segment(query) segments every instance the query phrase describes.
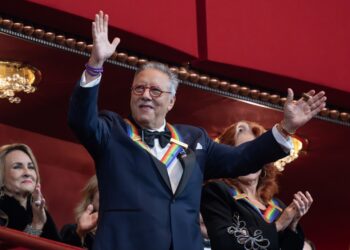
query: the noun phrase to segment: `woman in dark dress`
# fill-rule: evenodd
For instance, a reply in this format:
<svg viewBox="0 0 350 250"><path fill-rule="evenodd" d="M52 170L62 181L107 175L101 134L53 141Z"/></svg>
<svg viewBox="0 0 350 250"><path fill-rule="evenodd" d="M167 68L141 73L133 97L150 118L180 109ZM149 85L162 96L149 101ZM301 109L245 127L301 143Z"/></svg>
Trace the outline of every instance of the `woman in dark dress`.
<svg viewBox="0 0 350 250"><path fill-rule="evenodd" d="M30 148L24 144L11 144L0 147L0 225L28 233L32 235L38 236L58 241L60 240L55 224L45 207L45 200L41 192L39 171L37 162Z"/></svg>
<svg viewBox="0 0 350 250"><path fill-rule="evenodd" d="M291 204L286 206L274 196L278 191L278 186L276 182L276 178L278 171L271 163L257 172L245 176L241 176L235 179L225 179L209 182L203 187L201 212L206 225L213 250L252 249L271 249L275 250L282 249L289 249L298 250L303 248L304 238L303 233L298 223L300 219L309 209L313 200L309 193L297 192ZM256 123L243 121L230 126L219 138L220 143L236 146L253 139L262 134L266 130Z"/></svg>
<svg viewBox="0 0 350 250"><path fill-rule="evenodd" d="M85 248L92 249L93 244L97 225L98 214L99 204L99 194L97 181L96 174L90 178L90 179L82 191L83 197L81 201L78 205L75 211L76 217L76 224L68 224L64 226L61 230L61 235L63 242L72 245Z"/></svg>

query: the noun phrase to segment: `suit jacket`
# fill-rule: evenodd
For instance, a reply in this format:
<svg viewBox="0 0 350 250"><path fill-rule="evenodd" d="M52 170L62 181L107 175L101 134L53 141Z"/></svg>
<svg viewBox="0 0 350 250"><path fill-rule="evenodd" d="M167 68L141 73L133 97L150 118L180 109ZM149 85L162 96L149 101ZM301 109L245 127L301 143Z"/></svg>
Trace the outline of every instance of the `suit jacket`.
<svg viewBox="0 0 350 250"><path fill-rule="evenodd" d="M91 88L83 88L77 85L72 96L69 109L69 124L81 142L88 150L95 162L100 194L100 206L98 227L94 244L94 249L105 250L111 249L126 250L140 249L161 250L196 250L203 249L199 225L199 212L201 192L203 179L223 177L233 177L257 171L266 163L273 161L285 155L270 131L263 135L253 142L235 148L213 142L202 128L184 125L174 125L185 143L189 145L186 154L182 154L179 158L184 170L183 175L175 194L171 190L169 178L165 166L155 158L129 138L124 120L118 114L107 111L98 113L97 102L99 85Z"/></svg>
<svg viewBox="0 0 350 250"><path fill-rule="evenodd" d="M303 250L304 237L303 232L298 225L296 233L287 228L281 232L277 232L275 224L275 220L272 222L267 222L250 203L243 199L234 199L230 191L230 187L221 181L219 182L211 182L204 186L202 196L201 211L211 242L211 246L213 250L230 250L234 249L241 250L253 249L286 250ZM279 200L276 199L278 207L285 209L285 205Z"/></svg>

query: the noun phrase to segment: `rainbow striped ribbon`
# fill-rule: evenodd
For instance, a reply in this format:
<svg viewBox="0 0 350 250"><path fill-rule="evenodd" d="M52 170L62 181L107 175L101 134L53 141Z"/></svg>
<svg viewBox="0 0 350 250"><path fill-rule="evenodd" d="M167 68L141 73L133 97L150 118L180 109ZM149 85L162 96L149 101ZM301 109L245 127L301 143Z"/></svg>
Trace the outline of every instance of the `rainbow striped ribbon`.
<svg viewBox="0 0 350 250"><path fill-rule="evenodd" d="M139 134L138 130L134 124L129 120L125 118L125 121L127 125L127 132L129 137L140 146L144 149L150 153L151 153L150 149L147 144L143 142L141 137ZM170 146L160 161L168 168L177 156L178 154L184 150L181 146L175 143L171 142ZM169 130L171 134L171 138L175 139L177 141L181 141L181 139L180 135L177 131L171 124L167 123L166 125Z"/></svg>
<svg viewBox="0 0 350 250"><path fill-rule="evenodd" d="M263 214L260 209L253 204L248 198L246 194L242 193L239 192L235 187L231 187L230 190L231 194L235 200L237 200L241 199L246 202L253 208L263 217L266 222L271 223L273 222L279 217L283 210L279 205L276 199L274 198L268 203L269 205L264 212Z"/></svg>

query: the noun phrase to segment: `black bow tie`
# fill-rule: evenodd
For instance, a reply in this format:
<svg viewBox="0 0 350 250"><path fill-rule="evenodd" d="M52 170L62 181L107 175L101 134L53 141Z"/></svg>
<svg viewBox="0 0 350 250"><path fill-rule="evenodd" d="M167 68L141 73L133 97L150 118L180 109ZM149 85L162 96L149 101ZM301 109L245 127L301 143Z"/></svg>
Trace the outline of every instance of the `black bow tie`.
<svg viewBox="0 0 350 250"><path fill-rule="evenodd" d="M141 136L144 142L151 148L155 147L154 146L154 141L157 137L159 139L159 143L162 148L163 148L169 143L171 138L171 134L169 130L168 131L166 127L166 131L161 132L155 131L154 132L146 130L145 129L141 131Z"/></svg>

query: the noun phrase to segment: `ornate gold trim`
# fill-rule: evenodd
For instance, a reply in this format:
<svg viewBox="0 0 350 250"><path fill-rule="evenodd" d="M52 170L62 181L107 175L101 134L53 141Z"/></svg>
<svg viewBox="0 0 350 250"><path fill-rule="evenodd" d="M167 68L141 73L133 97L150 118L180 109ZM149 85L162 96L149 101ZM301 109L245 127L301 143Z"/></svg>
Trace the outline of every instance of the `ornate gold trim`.
<svg viewBox="0 0 350 250"><path fill-rule="evenodd" d="M232 94L243 98L236 98L239 99L247 99L252 102L260 105L277 107L281 109L286 101L286 97L281 97L279 94L266 92L258 89L253 89L242 85L233 81L222 80L217 77L210 76L203 74L181 67L170 66L171 70L178 75L179 79L193 86L198 87L204 90L214 90L214 92ZM74 38L66 38L64 35L58 34L18 22L8 19L4 19L0 17L0 28L11 31L51 43L57 44L72 50L80 52L91 53L92 44L88 44L84 41L78 41ZM350 113L348 112L335 109L324 108L318 115L328 121L336 121L341 124L350 126ZM115 52L109 60L109 62L124 63L132 68L137 67L147 62L148 60L144 58L139 58L133 55L129 55L123 52Z"/></svg>

